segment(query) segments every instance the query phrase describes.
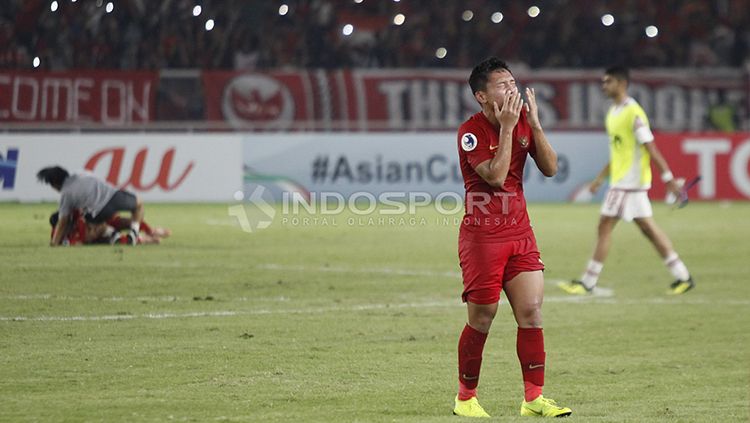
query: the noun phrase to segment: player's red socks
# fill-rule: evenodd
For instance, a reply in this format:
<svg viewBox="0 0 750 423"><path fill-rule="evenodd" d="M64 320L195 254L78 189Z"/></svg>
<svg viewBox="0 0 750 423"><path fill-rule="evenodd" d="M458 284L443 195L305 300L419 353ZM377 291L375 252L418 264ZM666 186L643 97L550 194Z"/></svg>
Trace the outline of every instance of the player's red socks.
<svg viewBox="0 0 750 423"><path fill-rule="evenodd" d="M464 401L476 396L476 388L478 383L482 359L483 348L488 335L473 328L467 324L464 328L461 334L458 345L459 388L458 399Z"/></svg>
<svg viewBox="0 0 750 423"><path fill-rule="evenodd" d="M544 384L544 376L545 358L543 332L541 328L518 328L517 337L517 353L522 370L525 390L525 401L532 401L542 394L542 388ZM458 398L465 401L476 395L476 388L478 383L482 359L483 348L487 338L487 334L478 331L467 324L461 334L458 347L459 377L459 389Z"/></svg>
<svg viewBox="0 0 750 423"><path fill-rule="evenodd" d="M153 231L151 227L144 221L141 221L140 224L140 230L145 233L149 235L152 235Z"/></svg>
<svg viewBox="0 0 750 423"><path fill-rule="evenodd" d="M517 334L517 353L521 367L523 376L525 391L525 401L532 401L542 394L542 388L544 384L544 371L546 355L544 349L543 331L542 328L519 328Z"/></svg>

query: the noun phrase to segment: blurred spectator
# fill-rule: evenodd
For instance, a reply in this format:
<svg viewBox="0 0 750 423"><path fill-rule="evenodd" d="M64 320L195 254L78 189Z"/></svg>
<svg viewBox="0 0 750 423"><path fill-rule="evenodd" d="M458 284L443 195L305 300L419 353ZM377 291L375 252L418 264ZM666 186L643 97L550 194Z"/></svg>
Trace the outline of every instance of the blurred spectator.
<svg viewBox="0 0 750 423"><path fill-rule="evenodd" d="M719 131L732 132L736 131L739 121L739 117L735 105L728 101L723 91L719 91L717 101L709 106L708 117L709 124L712 128Z"/></svg>
<svg viewBox="0 0 750 423"><path fill-rule="evenodd" d="M500 2L477 0L437 2L430 0L291 0L285 1L249 0L76 0L0 0L0 68L30 68L36 56L44 69L140 69L185 68L224 69L378 67L467 67L493 53L509 61L532 67L603 67L618 57L634 65L652 67L678 66L685 67L742 66L750 53L750 16L747 12L747 0L665 0L657 2L649 0L559 0L539 3L540 13L532 18L527 1L515 0ZM658 34L651 39L644 33L647 25L657 26ZM605 27L602 17L611 13L614 22ZM347 23L353 26L351 34L342 30ZM402 13L403 21L393 19Z"/></svg>

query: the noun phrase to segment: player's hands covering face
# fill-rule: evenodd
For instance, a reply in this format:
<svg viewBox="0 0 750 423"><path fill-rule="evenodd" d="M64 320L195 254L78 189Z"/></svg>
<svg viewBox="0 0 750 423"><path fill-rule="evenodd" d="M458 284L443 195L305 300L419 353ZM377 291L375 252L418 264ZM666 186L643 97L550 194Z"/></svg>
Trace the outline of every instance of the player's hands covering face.
<svg viewBox="0 0 750 423"><path fill-rule="evenodd" d="M513 128L517 124L519 117L521 108L523 105L523 101L519 92L515 91L516 92L506 92L505 99L501 109L496 102L493 102L494 112L495 117L503 128Z"/></svg>
<svg viewBox="0 0 750 423"><path fill-rule="evenodd" d="M525 105L529 122L532 129L540 129L541 127L540 121L538 115L538 110L537 103L535 97L535 90L532 88L526 88L526 98L527 102Z"/></svg>

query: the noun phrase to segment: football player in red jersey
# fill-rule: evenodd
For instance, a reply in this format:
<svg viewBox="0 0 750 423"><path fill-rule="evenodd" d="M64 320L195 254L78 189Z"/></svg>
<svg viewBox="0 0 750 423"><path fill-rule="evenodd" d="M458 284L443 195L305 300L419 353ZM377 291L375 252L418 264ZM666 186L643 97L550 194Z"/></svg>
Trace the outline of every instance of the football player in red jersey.
<svg viewBox="0 0 750 423"><path fill-rule="evenodd" d="M107 222L97 223L87 222L80 209L73 209L70 216L65 217L71 221L66 225L67 231L62 237L62 244L67 246L97 244L129 244L127 235L114 232L131 227L129 218L124 218L115 213ZM138 238L138 244L159 244L163 238L171 236L171 230L160 227L152 227L142 220ZM49 221L52 227L50 238L54 238L60 213L56 211L50 217Z"/></svg>
<svg viewBox="0 0 750 423"><path fill-rule="evenodd" d="M459 233L459 255L464 287L462 298L467 305L468 321L461 334L458 346L459 391L455 401L454 414L472 417L490 417L479 404L476 397L484 344L497 311L501 290L505 291L518 325L517 338L517 353L520 363L526 393L521 405L521 415L530 416L558 417L570 415L572 411L542 396L545 362L541 308L543 297L543 264L529 220L522 185L523 171L527 155L531 155L540 171L546 176L554 176L557 171L557 155L547 140L540 123L534 89L526 89L526 104L522 98L513 75L504 61L493 57L482 62L473 69L468 82L482 110L463 123L458 131L458 152L465 188L465 213Z"/></svg>

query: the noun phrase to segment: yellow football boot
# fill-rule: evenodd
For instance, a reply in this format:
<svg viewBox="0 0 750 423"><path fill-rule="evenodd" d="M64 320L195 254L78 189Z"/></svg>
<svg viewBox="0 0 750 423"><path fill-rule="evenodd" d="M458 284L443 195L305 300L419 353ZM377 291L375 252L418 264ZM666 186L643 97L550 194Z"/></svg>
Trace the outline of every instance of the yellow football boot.
<svg viewBox="0 0 750 423"><path fill-rule="evenodd" d="M677 280L671 284L669 289L667 293L670 295L677 295L682 294L694 288L695 284L691 276L687 281L683 281Z"/></svg>
<svg viewBox="0 0 750 423"><path fill-rule="evenodd" d="M468 400L464 401L459 400L457 395L455 401L455 406L452 414L465 417L472 417L487 418L491 417L482 407L479 403L476 397L473 397Z"/></svg>
<svg viewBox="0 0 750 423"><path fill-rule="evenodd" d="M570 281L563 281L559 282L557 286L564 291L569 294L574 295L578 295L583 296L592 294L593 289L588 289L581 281L577 280L572 280Z"/></svg>
<svg viewBox="0 0 750 423"><path fill-rule="evenodd" d="M521 405L520 414L522 416L553 417L566 417L572 414L572 410L570 408L558 406L555 401L544 397L541 395L534 400L529 402L523 401Z"/></svg>

